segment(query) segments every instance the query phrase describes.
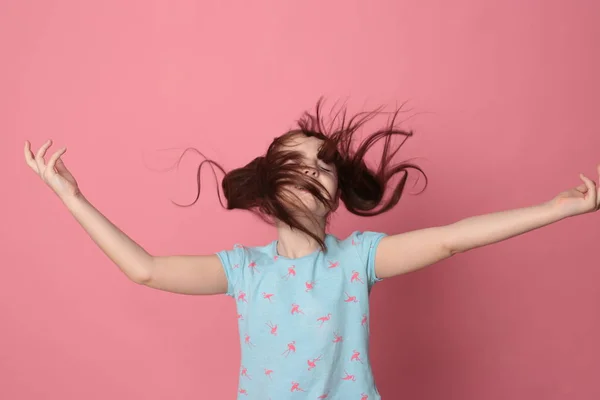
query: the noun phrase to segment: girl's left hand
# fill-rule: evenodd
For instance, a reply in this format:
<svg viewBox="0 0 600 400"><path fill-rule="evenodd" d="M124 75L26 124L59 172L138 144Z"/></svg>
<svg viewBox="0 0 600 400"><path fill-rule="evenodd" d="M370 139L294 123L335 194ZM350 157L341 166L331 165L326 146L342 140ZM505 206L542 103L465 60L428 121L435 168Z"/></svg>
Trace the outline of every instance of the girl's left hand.
<svg viewBox="0 0 600 400"><path fill-rule="evenodd" d="M568 217L596 211L600 209L600 190L596 186L596 182L588 178L584 175L580 173L580 178L584 183L579 186L563 192L556 196L551 202L559 211L562 217ZM599 175L600 177L600 163L597 167Z"/></svg>

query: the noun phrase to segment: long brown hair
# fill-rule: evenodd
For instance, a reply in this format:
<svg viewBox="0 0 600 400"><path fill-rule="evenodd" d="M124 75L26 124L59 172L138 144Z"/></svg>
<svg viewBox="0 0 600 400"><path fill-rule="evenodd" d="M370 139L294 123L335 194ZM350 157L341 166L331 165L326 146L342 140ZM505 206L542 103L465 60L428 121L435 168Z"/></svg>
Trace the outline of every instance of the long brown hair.
<svg viewBox="0 0 600 400"><path fill-rule="evenodd" d="M294 202L294 208L290 200L295 196L288 188L296 186L308 191L325 206L329 217L335 204L340 200L351 213L362 216L374 216L388 211L398 203L403 193L410 167L424 174L427 185L427 177L420 167L408 162L392 164L392 160L406 139L413 135L412 131L403 131L396 126L401 107L392 112L387 125L369 135L354 149L354 135L364 125L379 114L385 114L380 108L369 112L361 112L348 118L346 108L342 107L333 116L327 125L322 114L323 98L317 102L314 114L305 111L297 123L297 127L274 139L264 155L257 157L246 165L227 172L215 161L205 159L197 169L198 192L193 204L198 200L200 193L200 172L205 161L225 173L222 183L222 189L227 202L226 207L218 196L222 206L228 209L242 209L251 211L268 223L279 221L307 234L318 242L322 250L326 250L324 241L302 223L302 217L315 218L306 207L298 209L299 202ZM335 199L330 199L325 189L317 180L302 172L302 154L288 149L289 140L297 134L324 140L317 157L326 163L335 165L338 177L338 192ZM380 160L376 169L369 168L364 161L367 152L380 140L384 140ZM384 196L393 177L398 173L403 173L393 188L391 196L385 201ZM396 146L392 146L393 136L400 136L404 139Z"/></svg>

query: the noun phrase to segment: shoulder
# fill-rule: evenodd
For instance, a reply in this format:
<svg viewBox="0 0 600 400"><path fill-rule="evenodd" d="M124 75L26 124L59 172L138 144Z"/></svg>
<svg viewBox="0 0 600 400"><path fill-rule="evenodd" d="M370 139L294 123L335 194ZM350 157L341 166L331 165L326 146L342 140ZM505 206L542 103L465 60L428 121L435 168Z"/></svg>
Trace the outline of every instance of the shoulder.
<svg viewBox="0 0 600 400"><path fill-rule="evenodd" d="M387 234L381 232L367 231L355 231L343 239L339 239L333 236L329 238L328 249L328 254L331 250L331 257L350 261L354 268L358 271L362 271L365 275L370 288L373 284L381 279L377 278L375 272L375 257L379 243Z"/></svg>
<svg viewBox="0 0 600 400"><path fill-rule="evenodd" d="M386 233L373 231L362 231L356 230L351 233L347 236L341 239L334 235L330 234L327 235L327 239L335 243L338 243L342 245L347 244L354 246L359 245L363 241L370 242L374 240L383 238L388 235Z"/></svg>
<svg viewBox="0 0 600 400"><path fill-rule="evenodd" d="M360 254L367 252L376 247L381 239L387 235L387 233L371 231L358 231L358 230L351 233L347 236L343 238L339 238L333 235L327 235L326 242L327 247L333 251L346 251L351 250L356 251Z"/></svg>
<svg viewBox="0 0 600 400"><path fill-rule="evenodd" d="M226 257L232 259L234 259L241 263L252 262L252 261L257 262L272 258L272 249L274 246L275 241L271 241L270 243L258 246L247 246L237 243L230 249L223 250L217 253L221 258Z"/></svg>
<svg viewBox="0 0 600 400"><path fill-rule="evenodd" d="M227 294L233 296L236 287L243 284L244 281L254 272L254 268L258 265L263 265L272 262L271 250L274 245L274 241L266 245L249 247L241 244L235 244L231 249L221 251L216 253L222 264L227 278L228 284Z"/></svg>

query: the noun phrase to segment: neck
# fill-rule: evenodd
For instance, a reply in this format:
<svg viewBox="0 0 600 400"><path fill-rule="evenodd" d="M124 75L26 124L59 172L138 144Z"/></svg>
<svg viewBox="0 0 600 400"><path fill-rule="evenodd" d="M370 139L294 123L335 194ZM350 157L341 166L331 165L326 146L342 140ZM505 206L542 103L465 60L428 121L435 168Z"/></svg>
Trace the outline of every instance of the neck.
<svg viewBox="0 0 600 400"><path fill-rule="evenodd" d="M319 244L314 238L299 230L292 230L289 226L278 222L277 227L278 232L277 253L282 256L289 258L297 258L309 255L320 248ZM317 222L307 223L307 228L318 236L322 241L325 236L325 220L322 219Z"/></svg>

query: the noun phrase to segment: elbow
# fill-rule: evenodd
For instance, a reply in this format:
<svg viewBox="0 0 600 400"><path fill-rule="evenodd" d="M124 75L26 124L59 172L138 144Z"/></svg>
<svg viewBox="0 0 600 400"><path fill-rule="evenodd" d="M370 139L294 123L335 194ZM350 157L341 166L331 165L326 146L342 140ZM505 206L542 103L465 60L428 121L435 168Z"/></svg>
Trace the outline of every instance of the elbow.
<svg viewBox="0 0 600 400"><path fill-rule="evenodd" d="M448 259L449 258L459 253L461 253L461 251L455 248L449 247L447 247L446 251Z"/></svg>
<svg viewBox="0 0 600 400"><path fill-rule="evenodd" d="M142 276L129 276L129 279L133 282L139 285L147 286L150 281L151 281L151 277L146 275Z"/></svg>
<svg viewBox="0 0 600 400"><path fill-rule="evenodd" d="M137 284L140 285L147 286L151 280L149 277L143 276L145 277L129 277L129 278L132 282Z"/></svg>
<svg viewBox="0 0 600 400"><path fill-rule="evenodd" d="M451 257L457 254L462 252L462 251L459 246L457 246L450 241L451 240L446 240L445 242L444 240L443 250L447 258Z"/></svg>
<svg viewBox="0 0 600 400"><path fill-rule="evenodd" d="M130 280L137 284L144 285L148 285L148 283L152 281L152 277L154 268L154 257L150 256L149 260L141 265L141 267L137 270L135 274L131 274L129 277Z"/></svg>
<svg viewBox="0 0 600 400"><path fill-rule="evenodd" d="M442 227L442 235L440 239L444 252L448 258L460 253L464 252L456 242L455 238L455 234L450 227L452 226L450 225Z"/></svg>

